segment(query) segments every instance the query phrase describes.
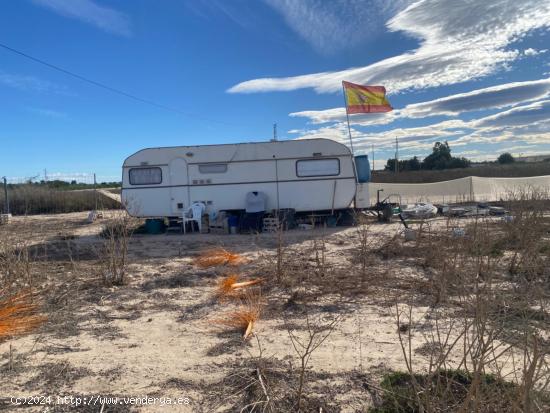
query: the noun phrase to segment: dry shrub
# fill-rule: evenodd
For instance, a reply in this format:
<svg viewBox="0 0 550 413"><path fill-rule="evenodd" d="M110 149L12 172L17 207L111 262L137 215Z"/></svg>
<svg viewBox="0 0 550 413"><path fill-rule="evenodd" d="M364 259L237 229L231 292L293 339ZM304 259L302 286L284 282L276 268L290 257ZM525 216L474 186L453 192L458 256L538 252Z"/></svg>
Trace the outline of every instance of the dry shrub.
<svg viewBox="0 0 550 413"><path fill-rule="evenodd" d="M214 323L223 326L229 327L243 332L243 339L247 339L252 333L255 324L260 317L262 308L261 292L247 292L237 309L229 311L219 318L213 320Z"/></svg>
<svg viewBox="0 0 550 413"><path fill-rule="evenodd" d="M129 243L132 235L137 226L138 220L132 217L125 211L117 211L110 220L105 225L100 235L104 240L100 254L100 258L102 270L102 279L105 284L110 285L123 285L126 272Z"/></svg>
<svg viewBox="0 0 550 413"><path fill-rule="evenodd" d="M17 294L5 298L0 301L0 340L6 338L23 334L39 326L46 320L45 316L37 314L37 303L30 291L24 291Z"/></svg>
<svg viewBox="0 0 550 413"><path fill-rule="evenodd" d="M246 259L239 254L232 253L222 248L216 248L202 252L199 256L194 259L194 264L202 268L207 268L217 266L227 265L232 266L237 266L245 263Z"/></svg>
<svg viewBox="0 0 550 413"><path fill-rule="evenodd" d="M407 371L400 379L406 378L402 387L411 389L393 410L373 410L378 411L399 411L438 412L444 407L455 412L522 412L549 411L550 366L546 363L550 350L546 337L550 326L548 311L550 304L548 289L532 271L527 271L543 238L537 234L541 225L540 213L529 208L531 198L525 198L525 203L516 202L519 217L504 225L510 224L514 227L506 230L518 240L495 249L495 241L501 239L501 231L493 218L480 218L466 221L464 234L456 237L449 224L446 236L438 239L437 252L430 259L431 294L437 299L420 323L411 304L403 305L407 298L402 296L396 304L397 331ZM412 337L421 333L429 348L439 349L430 354L426 364L420 363L413 355ZM510 265L525 269L509 276Z"/></svg>
<svg viewBox="0 0 550 413"><path fill-rule="evenodd" d="M540 253L543 239L550 230L550 221L545 215L545 201L548 195L543 192L531 188L524 190L509 193L508 208L511 214L511 221L504 222L502 226L505 244L500 247L512 250L512 255L508 269L513 276L521 276L532 279L545 275L545 269L548 264Z"/></svg>

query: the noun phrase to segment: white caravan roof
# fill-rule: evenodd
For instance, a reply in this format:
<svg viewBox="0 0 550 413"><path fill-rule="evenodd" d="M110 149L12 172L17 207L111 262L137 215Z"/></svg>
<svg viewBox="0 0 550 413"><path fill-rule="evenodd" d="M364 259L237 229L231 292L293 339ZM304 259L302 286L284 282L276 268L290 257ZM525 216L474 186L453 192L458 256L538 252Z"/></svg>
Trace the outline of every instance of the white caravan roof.
<svg viewBox="0 0 550 413"><path fill-rule="evenodd" d="M143 149L128 157L124 162L124 167L148 165L162 165L166 164L175 157L181 157L186 159L188 163L229 162L238 162L254 160L301 158L335 156L351 156L351 152L347 146L330 139L317 138L319 139L309 139L231 144L187 146L164 147Z"/></svg>

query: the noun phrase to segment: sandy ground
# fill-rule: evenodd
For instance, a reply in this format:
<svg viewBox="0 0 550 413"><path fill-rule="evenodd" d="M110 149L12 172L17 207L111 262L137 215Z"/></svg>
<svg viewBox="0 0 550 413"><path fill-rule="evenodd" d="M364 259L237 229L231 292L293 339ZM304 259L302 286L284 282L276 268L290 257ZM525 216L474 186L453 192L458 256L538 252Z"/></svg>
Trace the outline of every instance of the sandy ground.
<svg viewBox="0 0 550 413"><path fill-rule="evenodd" d="M222 246L242 254L252 262L240 271L251 276L260 276L257 263L275 250L274 235L214 235L206 234L134 235L130 242L128 274L125 286L105 288L95 277L93 265L89 267L86 252L100 246L101 219L88 225L85 213L44 216L15 217L9 225L39 256L43 254L52 273L49 278L55 285L56 275L66 270L66 260L55 256L55 247L69 241L74 255L74 280L59 276L60 309L44 327L34 333L0 343L0 395L4 397L38 395L53 396L81 395L88 398L111 395L141 397L189 397L189 405L170 406L150 405L131 408L143 412L169 411L180 412L223 410L223 397L218 407L206 404L206 389L226 376L233 361L263 354L295 365L298 361L287 331L289 324L303 322L303 313L277 311L278 292L272 291L266 298L268 304L251 340L243 342L238 334L216 326L212 321L227 309L228 304L213 299L220 269L198 269L191 260L198 252L214 246ZM384 292L373 288L372 293L350 299L321 295L314 306L329 317L339 314L342 318L329 338L312 356L310 365L315 372L327 374L335 390L334 398L346 407L341 411L361 411L371 404L371 394L361 385L344 387L356 371L367 374L374 379L387 370L405 370L403 355L398 339L395 310L390 301L384 301ZM285 244L294 251L310 248L313 239L323 239L326 246L326 260L336 265L352 258L359 242L356 228L336 228L307 231L290 231L285 234ZM404 260L386 261L373 262L369 270L373 275L397 274L404 280L419 278L422 270ZM401 224L372 224L370 238L376 243L383 243L402 231ZM416 332L413 336L413 357L426 361L427 355L416 351L426 342L422 334ZM430 303L419 300L414 307L414 318L423 323ZM434 227L446 225L442 220L433 222ZM44 244L54 245L47 252Z"/></svg>

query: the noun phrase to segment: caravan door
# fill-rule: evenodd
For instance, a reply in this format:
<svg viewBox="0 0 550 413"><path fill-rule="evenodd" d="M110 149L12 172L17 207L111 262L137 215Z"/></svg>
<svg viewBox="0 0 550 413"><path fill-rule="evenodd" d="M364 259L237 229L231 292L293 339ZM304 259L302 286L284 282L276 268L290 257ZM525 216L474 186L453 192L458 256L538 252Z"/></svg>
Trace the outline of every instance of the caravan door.
<svg viewBox="0 0 550 413"><path fill-rule="evenodd" d="M174 216L181 216L184 210L186 210L189 206L189 198L188 175L187 163L185 159L181 158L175 158L169 162L170 186L171 210Z"/></svg>

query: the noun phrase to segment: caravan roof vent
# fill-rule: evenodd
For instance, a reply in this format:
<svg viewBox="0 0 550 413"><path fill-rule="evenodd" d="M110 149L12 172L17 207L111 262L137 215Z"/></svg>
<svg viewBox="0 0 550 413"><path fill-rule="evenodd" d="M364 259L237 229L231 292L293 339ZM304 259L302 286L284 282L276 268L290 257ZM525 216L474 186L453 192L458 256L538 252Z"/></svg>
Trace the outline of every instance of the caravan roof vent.
<svg viewBox="0 0 550 413"><path fill-rule="evenodd" d="M314 153L313 154L314 157L322 156L322 153L320 152L316 152Z"/></svg>
<svg viewBox="0 0 550 413"><path fill-rule="evenodd" d="M194 153L193 155L193 152L188 152L187 151L186 156L191 157L193 157Z"/></svg>

